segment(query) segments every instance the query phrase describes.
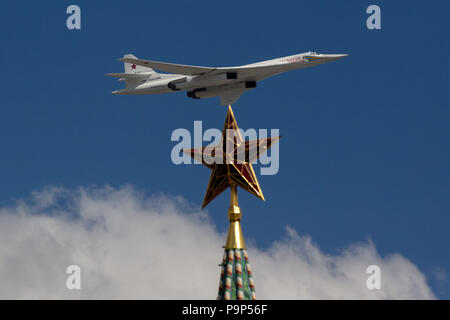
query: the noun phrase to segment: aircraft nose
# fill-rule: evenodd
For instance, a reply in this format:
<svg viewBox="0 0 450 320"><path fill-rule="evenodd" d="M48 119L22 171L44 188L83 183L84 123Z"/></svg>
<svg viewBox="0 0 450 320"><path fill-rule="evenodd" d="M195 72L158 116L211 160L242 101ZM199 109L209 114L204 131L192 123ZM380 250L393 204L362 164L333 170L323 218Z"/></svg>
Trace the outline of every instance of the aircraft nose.
<svg viewBox="0 0 450 320"><path fill-rule="evenodd" d="M325 58L329 61L334 61L345 57L349 55L347 54L328 54L324 56L326 57Z"/></svg>

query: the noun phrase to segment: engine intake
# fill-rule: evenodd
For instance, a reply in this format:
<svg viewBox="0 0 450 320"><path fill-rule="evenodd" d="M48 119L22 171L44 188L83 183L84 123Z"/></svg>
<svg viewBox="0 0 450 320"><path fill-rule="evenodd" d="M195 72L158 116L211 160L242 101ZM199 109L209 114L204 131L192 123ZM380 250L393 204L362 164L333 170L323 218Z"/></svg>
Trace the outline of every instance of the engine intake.
<svg viewBox="0 0 450 320"><path fill-rule="evenodd" d="M169 88L175 91L177 91L181 90L177 88L175 83L169 82L168 84L168 88Z"/></svg>
<svg viewBox="0 0 450 320"><path fill-rule="evenodd" d="M245 83L245 87L248 88L256 88L257 84L256 86L256 81L246 81Z"/></svg>
<svg viewBox="0 0 450 320"><path fill-rule="evenodd" d="M226 78L229 79L237 79L238 77L237 73L235 72L227 72L226 74Z"/></svg>
<svg viewBox="0 0 450 320"><path fill-rule="evenodd" d="M182 89L178 87L177 88L177 84L182 86L184 84L187 82L187 77L182 77L184 78L179 78L171 81L167 84L168 88L169 88L175 91L179 91Z"/></svg>

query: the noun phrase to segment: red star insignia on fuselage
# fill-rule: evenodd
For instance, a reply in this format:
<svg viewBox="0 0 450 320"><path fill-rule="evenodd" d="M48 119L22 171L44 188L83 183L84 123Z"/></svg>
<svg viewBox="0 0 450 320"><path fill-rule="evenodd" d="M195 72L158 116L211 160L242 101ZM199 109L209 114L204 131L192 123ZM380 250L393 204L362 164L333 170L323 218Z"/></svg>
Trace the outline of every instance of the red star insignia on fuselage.
<svg viewBox="0 0 450 320"><path fill-rule="evenodd" d="M265 200L257 179L253 169L252 163L263 153L271 147L272 143L277 141L280 137L262 139L247 141L243 141L232 110L230 105L222 133L221 143L217 146L183 150L183 152L188 154L212 170L202 207L203 208L216 197L228 188L232 183L237 185L259 198Z"/></svg>
<svg viewBox="0 0 450 320"><path fill-rule="evenodd" d="M131 67L132 70L135 70L136 69L136 65L134 64L132 64Z"/></svg>

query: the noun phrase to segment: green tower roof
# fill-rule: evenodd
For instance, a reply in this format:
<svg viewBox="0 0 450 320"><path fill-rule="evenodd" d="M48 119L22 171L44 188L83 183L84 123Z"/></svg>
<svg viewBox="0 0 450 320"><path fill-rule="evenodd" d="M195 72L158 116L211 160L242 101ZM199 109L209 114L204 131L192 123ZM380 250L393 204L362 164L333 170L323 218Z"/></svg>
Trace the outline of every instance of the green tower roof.
<svg viewBox="0 0 450 320"><path fill-rule="evenodd" d="M250 266L248 258L247 250L243 249L225 249L223 260L221 266L222 266L221 271L218 296L217 300L255 300L255 290L251 267Z"/></svg>

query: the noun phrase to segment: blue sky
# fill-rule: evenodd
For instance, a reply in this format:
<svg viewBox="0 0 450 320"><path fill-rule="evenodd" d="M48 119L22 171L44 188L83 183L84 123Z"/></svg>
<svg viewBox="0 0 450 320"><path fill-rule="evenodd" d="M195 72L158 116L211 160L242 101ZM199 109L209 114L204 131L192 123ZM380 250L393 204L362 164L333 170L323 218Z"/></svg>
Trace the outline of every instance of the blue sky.
<svg viewBox="0 0 450 320"><path fill-rule="evenodd" d="M192 203L201 205L210 172L202 166L177 166L171 163L170 153L174 143L169 140L172 130L179 128L193 129L193 120L202 120L204 128L221 128L226 114L218 99L191 100L183 93L152 96L113 96L110 92L122 86L103 74L122 71L124 66L115 59L128 52L145 59L206 66L234 66L309 51L351 54L347 58L325 65L283 74L261 82L258 88L243 95L233 107L240 128L279 128L283 138L280 142L280 172L274 176L258 176L267 201L263 202L248 194L240 192L245 237L263 248L283 236L287 223L301 234L309 234L326 252L335 253L351 243L372 239L381 254L398 252L416 264L425 274L436 295L441 298L450 298L450 257L448 253L450 214L450 112L448 100L449 68L449 3L445 1L421 1L355 1L312 1L241 2L181 1L177 3L156 1L109 2L77 1L82 10L82 31L71 31L66 28L66 7L74 3L64 1L4 2L0 3L1 103L0 130L0 206L7 206L46 185L61 185L67 187L132 184L148 194L159 193L182 196ZM219 228L227 229L228 193L211 202L207 209ZM371 3L381 6L382 30L366 29L366 9ZM447 280L436 277L439 270L447 272Z"/></svg>

